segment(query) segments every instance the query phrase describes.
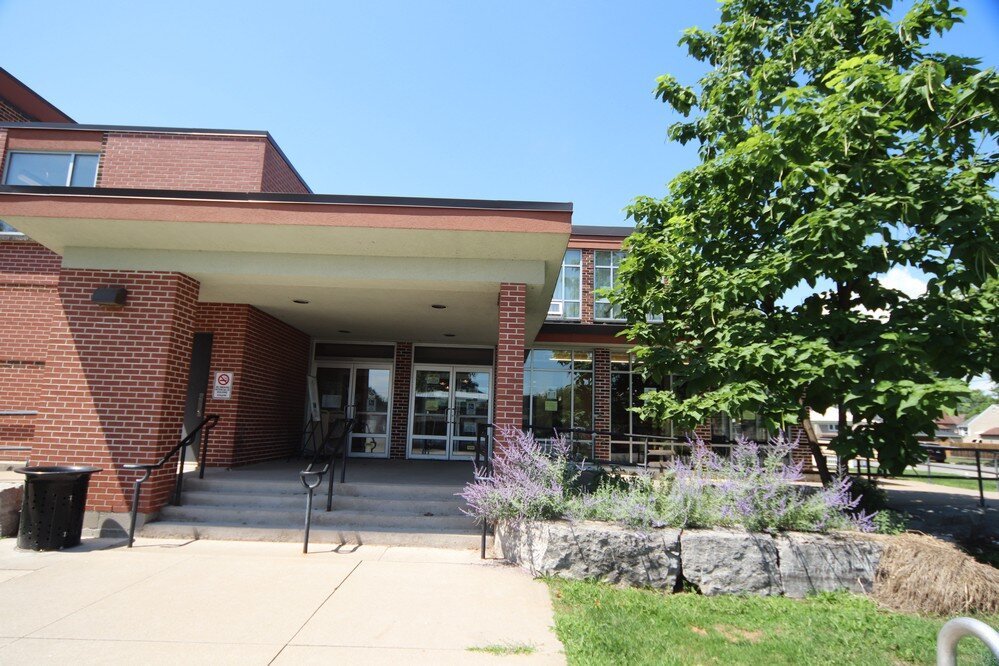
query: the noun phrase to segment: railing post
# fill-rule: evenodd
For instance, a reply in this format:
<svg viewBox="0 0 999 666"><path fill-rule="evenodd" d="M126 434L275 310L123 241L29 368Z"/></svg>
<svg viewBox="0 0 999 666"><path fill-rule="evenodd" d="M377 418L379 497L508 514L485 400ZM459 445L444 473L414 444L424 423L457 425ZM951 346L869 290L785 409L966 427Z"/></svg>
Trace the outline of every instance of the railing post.
<svg viewBox="0 0 999 666"><path fill-rule="evenodd" d="M308 486L307 504L307 508L304 531L303 554L307 554L310 536L314 491L314 486Z"/></svg>
<svg viewBox="0 0 999 666"><path fill-rule="evenodd" d="M334 460L329 471L329 477L327 487L326 512L332 512L333 490L335 471L335 462ZM342 479L340 483L343 483Z"/></svg>
<svg viewBox="0 0 999 666"><path fill-rule="evenodd" d="M486 559L486 550L488 527L488 522L483 518L483 528L481 538L480 555L480 559Z"/></svg>
<svg viewBox="0 0 999 666"><path fill-rule="evenodd" d="M980 450L978 449L974 449L977 474L977 479L980 498L980 506L985 508L984 486L984 482L982 474Z"/></svg>
<svg viewBox="0 0 999 666"><path fill-rule="evenodd" d="M205 427L203 433L201 445L199 464L199 480L204 478L210 433L213 427Z"/></svg>
<svg viewBox="0 0 999 666"><path fill-rule="evenodd" d="M140 478L136 479L133 486L133 494L131 506L127 548L132 548L134 541L134 537L142 483L150 477L151 470L146 469Z"/></svg>
<svg viewBox="0 0 999 666"><path fill-rule="evenodd" d="M179 451L178 462L178 468L173 500L173 504L176 506L181 506L181 497L183 484L184 468L186 460L186 446L181 446Z"/></svg>

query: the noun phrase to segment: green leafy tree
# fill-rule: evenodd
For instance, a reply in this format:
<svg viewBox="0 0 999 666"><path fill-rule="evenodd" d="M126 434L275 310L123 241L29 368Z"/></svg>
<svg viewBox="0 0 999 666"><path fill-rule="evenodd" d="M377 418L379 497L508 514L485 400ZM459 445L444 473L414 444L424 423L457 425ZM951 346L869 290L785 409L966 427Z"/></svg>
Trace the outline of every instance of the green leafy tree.
<svg viewBox="0 0 999 666"><path fill-rule="evenodd" d="M957 409L958 413L971 417L979 414L993 404L999 404L999 396L996 391L986 391L978 389L971 389L969 395L960 401Z"/></svg>
<svg viewBox="0 0 999 666"><path fill-rule="evenodd" d="M691 426L721 412L757 411L772 427L807 419L808 410L839 406L843 421L832 447L842 455L877 456L885 468L896 473L920 456L915 433L932 431L934 418L957 407L971 376L996 372L999 352L995 330L999 290L997 251L999 209L993 191L999 158L996 147L999 82L994 69L980 69L978 60L928 51L928 38L951 28L965 13L948 0L918 0L897 23L890 20L891 0L722 0L720 21L712 30L688 29L680 40L693 58L711 67L694 88L666 75L658 80L657 96L686 118L668 127L671 140L697 143L702 163L671 180L665 199L638 198L628 210L636 225L615 297L628 315L638 354L652 375L675 374L684 378L677 391L648 393L642 415ZM912 298L879 280L894 267L919 271L927 277L926 293ZM647 323L647 312L662 313L664 323ZM812 437L817 465L829 476ZM805 300L788 297L807 285ZM859 426L846 429L847 412Z"/></svg>

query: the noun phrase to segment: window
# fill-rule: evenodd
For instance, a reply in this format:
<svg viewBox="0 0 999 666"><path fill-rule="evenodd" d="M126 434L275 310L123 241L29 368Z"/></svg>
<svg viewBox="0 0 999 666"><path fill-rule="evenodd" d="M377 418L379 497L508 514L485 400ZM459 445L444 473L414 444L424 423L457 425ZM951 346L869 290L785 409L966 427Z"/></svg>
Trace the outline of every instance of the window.
<svg viewBox="0 0 999 666"><path fill-rule="evenodd" d="M769 438L769 433L762 421L756 413L751 411L743 411L740 418L734 418L727 414L720 414L712 418L712 443L725 443L743 436L750 440L761 442L766 442Z"/></svg>
<svg viewBox="0 0 999 666"><path fill-rule="evenodd" d="M597 290L606 289L613 289L617 284L617 274L622 260L627 254L623 251L594 251L594 320L624 320L620 305L612 304L606 296L600 296Z"/></svg>
<svg viewBox="0 0 999 666"><path fill-rule="evenodd" d="M24 235L13 227L7 223L0 219L0 238L7 237L19 237Z"/></svg>
<svg viewBox="0 0 999 666"><path fill-rule="evenodd" d="M570 428L593 429L593 360L591 351L531 349L525 361L523 425L544 428L565 429Z"/></svg>
<svg viewBox="0 0 999 666"><path fill-rule="evenodd" d="M644 378L631 353L611 353L611 432L625 434L632 433L636 434L662 436L673 436L673 426L669 422L662 426L641 419L638 414L629 410L634 407L640 407L642 403L640 396L648 390L672 389L672 376L660 382Z"/></svg>
<svg viewBox="0 0 999 666"><path fill-rule="evenodd" d="M99 156L95 154L69 153L10 152L7 162L4 184L9 185L34 186L58 186L95 187Z"/></svg>
<svg viewBox="0 0 999 666"><path fill-rule="evenodd" d="M559 319L576 320L580 319L581 303L581 249L569 249L565 253L550 307L547 319Z"/></svg>

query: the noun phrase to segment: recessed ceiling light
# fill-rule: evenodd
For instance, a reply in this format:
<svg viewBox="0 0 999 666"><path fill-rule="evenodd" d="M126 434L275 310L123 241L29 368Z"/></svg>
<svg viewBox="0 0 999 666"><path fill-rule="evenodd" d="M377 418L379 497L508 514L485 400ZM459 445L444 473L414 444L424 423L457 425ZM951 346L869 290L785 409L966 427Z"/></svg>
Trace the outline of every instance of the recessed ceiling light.
<svg viewBox="0 0 999 666"><path fill-rule="evenodd" d="M303 299L293 299L293 302L297 304L309 304L310 302L309 300Z"/></svg>
<svg viewBox="0 0 999 666"><path fill-rule="evenodd" d="M441 310L446 309L447 306L442 304L433 304L430 306L434 309L438 309Z"/></svg>
<svg viewBox="0 0 999 666"><path fill-rule="evenodd" d="M444 337L448 337L451 338L455 337L455 334L453 333L443 333Z"/></svg>
<svg viewBox="0 0 999 666"><path fill-rule="evenodd" d="M349 334L351 331L343 329L341 329L337 332L344 334Z"/></svg>

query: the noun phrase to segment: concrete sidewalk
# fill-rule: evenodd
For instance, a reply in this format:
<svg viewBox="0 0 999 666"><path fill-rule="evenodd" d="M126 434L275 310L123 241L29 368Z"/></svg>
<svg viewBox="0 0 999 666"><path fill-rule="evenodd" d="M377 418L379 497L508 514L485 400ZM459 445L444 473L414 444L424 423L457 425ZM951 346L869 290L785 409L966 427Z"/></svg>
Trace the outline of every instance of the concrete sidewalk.
<svg viewBox="0 0 999 666"><path fill-rule="evenodd" d="M0 664L194 663L287 664L308 663L393 664L563 664L562 647L552 631L553 613L547 587L515 568L495 561L480 562L477 552L372 546L348 547L315 546L311 554L302 556L296 544L193 541L138 540L134 549L109 548L112 542L94 539L71 551L40 553L16 551L14 539L0 539ZM498 656L469 648L531 646L533 654Z"/></svg>

